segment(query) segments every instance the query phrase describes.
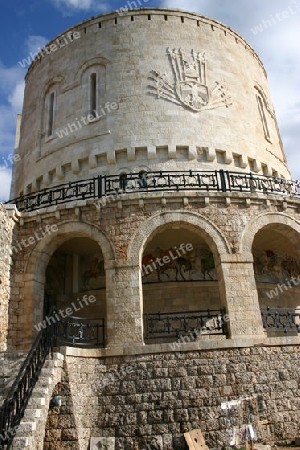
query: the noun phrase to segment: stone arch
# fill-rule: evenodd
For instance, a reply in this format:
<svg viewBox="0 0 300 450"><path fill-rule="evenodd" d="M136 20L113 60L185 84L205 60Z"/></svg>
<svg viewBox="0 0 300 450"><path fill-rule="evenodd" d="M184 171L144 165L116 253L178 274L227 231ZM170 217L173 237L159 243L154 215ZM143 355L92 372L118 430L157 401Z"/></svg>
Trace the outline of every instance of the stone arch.
<svg viewBox="0 0 300 450"><path fill-rule="evenodd" d="M101 66L106 67L110 62L109 60L104 57L96 57L87 61L79 67L74 77L74 83L79 85L81 83L82 77L85 72L92 67Z"/></svg>
<svg viewBox="0 0 300 450"><path fill-rule="evenodd" d="M290 314L298 314L300 306L299 301L300 288L298 280L300 273L300 247L299 243L300 229L299 221L282 213L273 213L269 212L262 215L248 223L243 235L241 244L243 252L243 256L251 258L253 262L253 272L257 293L259 308L263 316L263 322L267 336L271 337L283 335L287 332L296 334L295 326L298 320L295 315L295 323L286 316Z"/></svg>
<svg viewBox="0 0 300 450"><path fill-rule="evenodd" d="M50 79L46 82L44 87L41 93L40 98L40 102L43 102L47 93L51 87L56 85L60 86L62 91L64 91L66 84L65 76L59 75Z"/></svg>
<svg viewBox="0 0 300 450"><path fill-rule="evenodd" d="M286 214L280 213L271 213L265 213L255 218L248 222L242 234L241 239L241 253L247 258L253 260L252 251L252 247L255 236L261 229L267 227L276 226L281 229L285 229L285 233L288 230L291 237L299 247L299 238L300 237L296 238L296 233L300 235L300 222L294 218Z"/></svg>
<svg viewBox="0 0 300 450"><path fill-rule="evenodd" d="M148 335L148 322L149 314L155 316L159 311L165 314L184 313L190 308L196 311L211 309L216 313L225 307L225 303L220 291L221 280L223 276L220 262L224 256L230 254L230 246L219 229L207 219L200 215L189 211L184 212L180 211L176 212L168 211L157 214L144 222L133 236L129 246L129 265L136 268L136 274L140 273L139 288L139 295L141 310L144 321L144 335L145 343L157 342L150 339L163 339L162 343L174 340L174 336L166 336L154 337L155 333ZM196 235L207 245L213 254L216 265L217 279L204 280L202 285L201 295L194 295L201 283L200 279L190 279L191 272L178 278L176 269L176 280L172 279L172 273L167 275L168 279L159 277L157 282L151 280L149 284L142 282L142 271L138 269L142 266L142 257L147 246L158 235L171 232L173 228L184 231L184 235L192 237L192 241L188 240L184 243L192 242ZM192 303L187 304L187 297L195 299ZM187 285L180 284L183 280L192 282ZM207 302L207 295L210 295L211 303ZM151 300L153 293L156 300ZM164 301L160 302L161 295Z"/></svg>
<svg viewBox="0 0 300 450"><path fill-rule="evenodd" d="M142 253L147 243L152 237L154 232L175 223L182 224L186 227L191 227L196 231L201 233L211 247L215 255L223 255L231 253L230 246L227 240L220 230L207 218L195 213L189 212L175 212L167 211L162 213L159 213L144 222L133 236L129 245L128 252L128 259L132 265L139 265L140 263Z"/></svg>
<svg viewBox="0 0 300 450"><path fill-rule="evenodd" d="M71 238L82 237L86 237L95 241L99 246L103 252L106 270L110 269L114 267L115 256L113 247L107 236L95 226L88 223L76 222L66 222L60 224L56 233L51 233L40 240L30 254L25 267L24 308L26 316L26 330L25 334L28 338L28 341L31 342L34 324L39 323L42 319L42 314L40 306L43 297L46 269L51 257L56 249L63 243Z"/></svg>

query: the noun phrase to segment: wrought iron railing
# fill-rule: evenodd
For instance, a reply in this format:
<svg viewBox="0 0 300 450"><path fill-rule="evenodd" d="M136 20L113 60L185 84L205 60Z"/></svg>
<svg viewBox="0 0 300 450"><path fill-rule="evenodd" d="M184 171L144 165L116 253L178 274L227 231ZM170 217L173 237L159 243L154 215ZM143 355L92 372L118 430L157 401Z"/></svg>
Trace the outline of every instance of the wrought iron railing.
<svg viewBox="0 0 300 450"><path fill-rule="evenodd" d="M67 320L64 320L57 323L56 333L59 344L62 345L82 347L92 346L105 347L105 333L104 318L98 318L89 319L81 317L69 316Z"/></svg>
<svg viewBox="0 0 300 450"><path fill-rule="evenodd" d="M300 333L300 308L269 308L261 308L263 326L267 332L277 333L275 332L285 333L296 332Z"/></svg>
<svg viewBox="0 0 300 450"><path fill-rule="evenodd" d="M76 200L99 199L105 197L116 198L122 194L136 192L175 191L185 190L209 192L247 192L252 193L256 192L285 194L290 195L299 195L299 183L279 178L275 176L269 177L261 175L257 176L251 173L234 172L221 170L209 171L195 171L191 170L182 172L168 171L145 172L117 175L99 176L85 180L76 181L62 184L23 195L6 203L14 203L20 211L31 211Z"/></svg>
<svg viewBox="0 0 300 450"><path fill-rule="evenodd" d="M173 338L178 340L182 337L191 334L195 339L198 335L205 334L212 334L227 335L227 326L225 318L226 314L226 309L213 310L209 310L190 311L186 312L174 313L164 312L166 313L159 313L144 314L145 340Z"/></svg>
<svg viewBox="0 0 300 450"><path fill-rule="evenodd" d="M60 321L50 325L40 331L35 340L12 386L9 391L3 404L0 410L0 450L9 450L16 432L17 428L20 423L35 385L37 381L45 361L49 353L53 353L54 346L63 345L72 345L79 347L84 345L93 347L98 346L105 347L105 336L104 319L87 319L79 317L69 317L68 320Z"/></svg>
<svg viewBox="0 0 300 450"><path fill-rule="evenodd" d="M0 410L0 449L9 449L16 433L17 426L19 425L24 413L34 387L38 379L40 372L49 353L53 353L53 349L55 332L55 325L51 325L45 329L41 330L37 336L24 362L21 367L15 380L7 395L5 400Z"/></svg>

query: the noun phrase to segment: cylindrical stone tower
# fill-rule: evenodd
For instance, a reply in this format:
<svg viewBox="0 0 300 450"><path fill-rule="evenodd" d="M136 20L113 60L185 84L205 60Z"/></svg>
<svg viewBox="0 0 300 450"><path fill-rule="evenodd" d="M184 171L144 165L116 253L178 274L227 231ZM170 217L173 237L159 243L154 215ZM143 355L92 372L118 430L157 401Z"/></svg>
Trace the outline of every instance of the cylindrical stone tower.
<svg viewBox="0 0 300 450"><path fill-rule="evenodd" d="M116 13L105 14L82 23L51 41L37 60L30 67L27 75L19 152L23 164L16 164L14 179L13 197L64 182L85 178L100 174L114 174L147 170L211 170L220 169L244 171L290 178L263 65L254 51L237 33L220 23L200 15L176 10L142 9L121 16Z"/></svg>

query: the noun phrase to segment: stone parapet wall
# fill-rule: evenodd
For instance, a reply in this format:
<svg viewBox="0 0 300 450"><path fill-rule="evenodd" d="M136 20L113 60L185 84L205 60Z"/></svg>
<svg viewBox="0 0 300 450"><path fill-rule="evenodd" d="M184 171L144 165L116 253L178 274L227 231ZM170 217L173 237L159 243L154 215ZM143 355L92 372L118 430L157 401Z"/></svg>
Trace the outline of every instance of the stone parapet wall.
<svg viewBox="0 0 300 450"><path fill-rule="evenodd" d="M300 346L259 347L239 348L228 350L194 351L106 358L86 358L66 357L80 449L87 449L90 436L116 437L116 450L141 450L147 448L170 450L188 449L182 434L186 432L200 427L209 448L219 448L229 444L226 428L226 411L221 410L221 403L246 397L257 398L259 406L259 420L264 423L258 427L259 442L293 440L299 431L299 415L300 399L298 386L299 378Z"/></svg>

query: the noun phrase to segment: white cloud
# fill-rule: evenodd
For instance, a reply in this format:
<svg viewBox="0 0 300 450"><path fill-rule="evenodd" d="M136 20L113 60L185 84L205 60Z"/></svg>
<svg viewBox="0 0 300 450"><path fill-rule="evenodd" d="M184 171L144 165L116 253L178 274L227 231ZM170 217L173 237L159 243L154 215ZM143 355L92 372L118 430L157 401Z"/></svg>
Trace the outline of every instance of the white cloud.
<svg viewBox="0 0 300 450"><path fill-rule="evenodd" d="M15 111L19 111L21 114L22 109L24 94L24 92L25 82L24 81L17 83L17 84L13 92L8 96L8 100L11 105L13 110Z"/></svg>
<svg viewBox="0 0 300 450"><path fill-rule="evenodd" d="M29 36L25 43L26 49L27 47L27 53L30 54L31 52L34 53L38 53L40 48L41 50L49 41L49 39L45 38L47 37L31 35L33 36Z"/></svg>
<svg viewBox="0 0 300 450"><path fill-rule="evenodd" d="M19 82L23 81L24 77L24 71L21 67L17 65L10 68L5 67L0 60L0 77L1 81L0 86L0 94L7 96L7 95L11 94L15 87Z"/></svg>
<svg viewBox="0 0 300 450"><path fill-rule="evenodd" d="M14 154L15 133L17 117L22 111L25 84L24 79L26 72L17 62L15 66L8 68L0 61L0 115L1 119L0 124L0 198L3 200L8 200L11 180L11 163L7 156ZM29 36L23 45L24 55L27 58L30 52L38 53L38 49L44 47L48 40L45 36Z"/></svg>
<svg viewBox="0 0 300 450"><path fill-rule="evenodd" d="M8 200L9 196L11 177L11 163L7 157L14 152L15 133L17 114L22 112L22 107L24 91L24 70L18 67L6 68L0 61L0 76L1 80L0 89L0 115L1 119L0 124L0 200Z"/></svg>
<svg viewBox="0 0 300 450"><path fill-rule="evenodd" d="M300 11L300 0L263 0L250 0L202 0L187 0L183 4L182 0L162 0L159 6L173 8L184 8L185 10L197 12L217 20L231 27L247 40L262 60L267 71L270 89L289 165L293 178L300 179L300 171L299 156L297 157L300 134L299 118L300 114L300 87L299 83L300 77L300 64L297 43L299 39ZM252 30L259 26L262 31L254 34ZM287 18L283 18L284 10L289 14Z"/></svg>
<svg viewBox="0 0 300 450"><path fill-rule="evenodd" d="M55 7L61 11L64 16L73 14L79 11L92 11L100 13L105 11L109 8L106 3L100 3L96 0L49 0Z"/></svg>
<svg viewBox="0 0 300 450"><path fill-rule="evenodd" d="M7 201L9 198L11 179L11 170L9 169L4 165L5 166L0 166L0 201Z"/></svg>

